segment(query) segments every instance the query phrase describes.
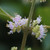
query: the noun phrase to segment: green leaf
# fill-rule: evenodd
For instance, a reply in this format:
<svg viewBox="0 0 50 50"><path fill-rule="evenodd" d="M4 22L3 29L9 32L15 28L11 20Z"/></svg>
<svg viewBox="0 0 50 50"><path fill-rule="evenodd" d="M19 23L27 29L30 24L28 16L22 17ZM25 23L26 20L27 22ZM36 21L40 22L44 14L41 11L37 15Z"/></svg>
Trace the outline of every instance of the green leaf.
<svg viewBox="0 0 50 50"><path fill-rule="evenodd" d="M5 12L1 7L0 9L0 13L6 15L10 15L6 12Z"/></svg>
<svg viewBox="0 0 50 50"><path fill-rule="evenodd" d="M0 11L2 14L5 14L5 10L7 12L6 15L8 13L9 14L14 17L15 17L15 15L16 13L22 16L22 17L27 16L28 17L30 6L31 5L25 5L21 3L13 2L8 2L7 4L7 0L6 2L1 2L0 6L3 10L4 8L4 12ZM6 18L9 20L8 18L3 16L4 17L0 17L0 19L2 19L6 20Z"/></svg>
<svg viewBox="0 0 50 50"><path fill-rule="evenodd" d="M15 13L18 13L21 14L19 13L20 9L16 7L18 6L14 5L13 6L14 2L13 4L11 3L6 4L8 3L6 2L7 3L3 2L5 3L1 3L0 8L0 19L4 21L11 20L10 18L13 16L15 16ZM16 4L16 3L15 2L15 4ZM15 7L15 8L14 9L14 7ZM16 8L17 8L17 9L16 10ZM3 11L3 9L4 9L4 10Z"/></svg>
<svg viewBox="0 0 50 50"><path fill-rule="evenodd" d="M44 45L42 46L43 48L43 50L50 50L50 31L49 33L48 31L47 36L44 40L42 44Z"/></svg>
<svg viewBox="0 0 50 50"><path fill-rule="evenodd" d="M0 19L4 20L2 19L7 20L9 19L10 21L11 17L7 12L6 12L2 9L0 7Z"/></svg>
<svg viewBox="0 0 50 50"><path fill-rule="evenodd" d="M0 13L0 19L4 21L11 20L10 16Z"/></svg>
<svg viewBox="0 0 50 50"><path fill-rule="evenodd" d="M50 19L50 7L38 7L36 10L36 16L40 15L42 18L42 24L46 25L50 25L50 21L49 23Z"/></svg>

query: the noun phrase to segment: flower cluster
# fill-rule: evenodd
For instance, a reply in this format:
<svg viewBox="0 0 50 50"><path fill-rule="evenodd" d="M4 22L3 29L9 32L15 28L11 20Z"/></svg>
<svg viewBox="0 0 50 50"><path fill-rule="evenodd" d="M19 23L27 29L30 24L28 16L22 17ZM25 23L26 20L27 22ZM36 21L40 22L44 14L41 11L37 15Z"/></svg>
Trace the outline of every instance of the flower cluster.
<svg viewBox="0 0 50 50"><path fill-rule="evenodd" d="M42 42L42 38L45 38L46 34L45 34L47 31L47 29L43 27L45 26L41 24L42 25L39 25L41 21L41 17L40 16L35 20L33 20L32 28L33 26L32 31L32 35L35 35L36 38Z"/></svg>
<svg viewBox="0 0 50 50"><path fill-rule="evenodd" d="M23 18L19 15L15 15L17 16L14 18L12 18L13 22L9 21L6 21L10 24L5 25L11 29L9 33L8 31L8 34L13 34L13 32L17 31L19 33L21 31L21 27L27 26L28 20L29 19Z"/></svg>
<svg viewBox="0 0 50 50"><path fill-rule="evenodd" d="M32 35L34 35L38 40L42 41L42 38L45 38L46 34L45 34L47 31L45 27L44 29L44 25L41 24L40 26L41 19L40 15L39 18L38 16L36 20L34 20L32 21L34 22L30 21L29 27L32 28ZM12 30L9 30L11 31L7 33L9 34L13 34L13 32L17 31L19 33L21 31L22 27L27 27L28 22L28 18L23 18L19 15L15 15L17 16L14 18L12 18L12 21L14 22L8 21L9 24L5 25Z"/></svg>
<svg viewBox="0 0 50 50"><path fill-rule="evenodd" d="M13 46L12 48L11 46L11 50L18 50L18 47ZM31 50L31 48L27 48L27 50Z"/></svg>

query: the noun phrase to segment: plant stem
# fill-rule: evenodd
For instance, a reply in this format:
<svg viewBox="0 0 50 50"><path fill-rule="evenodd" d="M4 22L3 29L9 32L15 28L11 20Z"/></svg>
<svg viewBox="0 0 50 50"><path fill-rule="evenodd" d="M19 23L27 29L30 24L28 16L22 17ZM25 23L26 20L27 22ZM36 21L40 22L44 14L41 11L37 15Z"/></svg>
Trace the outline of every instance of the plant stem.
<svg viewBox="0 0 50 50"><path fill-rule="evenodd" d="M29 33L24 33L23 36L22 45L21 46L21 50L24 50L24 46L25 47L28 34Z"/></svg>
<svg viewBox="0 0 50 50"><path fill-rule="evenodd" d="M35 4L35 0L32 0L32 3L29 15L28 23L27 27L29 27L30 21L33 15ZM28 33L26 28L25 30L27 31L23 32L24 33L23 36L21 48L21 50L24 50L24 48L26 44L27 37L29 32Z"/></svg>
<svg viewBox="0 0 50 50"><path fill-rule="evenodd" d="M50 28L50 26L44 25L45 28Z"/></svg>
<svg viewBox="0 0 50 50"><path fill-rule="evenodd" d="M29 15L28 24L27 26L29 27L30 21L32 18L34 11L35 5L35 1L37 0L32 0L32 4Z"/></svg>

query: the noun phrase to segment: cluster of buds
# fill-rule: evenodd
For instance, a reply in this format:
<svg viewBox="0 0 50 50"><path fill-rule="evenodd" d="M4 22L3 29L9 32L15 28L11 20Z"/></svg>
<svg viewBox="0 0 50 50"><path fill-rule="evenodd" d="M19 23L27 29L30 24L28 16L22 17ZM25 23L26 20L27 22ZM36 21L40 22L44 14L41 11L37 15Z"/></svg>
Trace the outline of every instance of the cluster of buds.
<svg viewBox="0 0 50 50"><path fill-rule="evenodd" d="M41 17L40 16L35 20L33 20L32 27L32 35L35 35L36 38L42 42L42 38L45 38L46 34L44 34L48 31L47 30L44 25L40 24L42 25L39 25L41 21Z"/></svg>
<svg viewBox="0 0 50 50"><path fill-rule="evenodd" d="M11 47L11 50L17 50L18 48L14 46L15 47Z"/></svg>
<svg viewBox="0 0 50 50"><path fill-rule="evenodd" d="M31 50L31 48L27 48L27 50Z"/></svg>
<svg viewBox="0 0 50 50"><path fill-rule="evenodd" d="M15 47L11 47L11 50L17 50L19 48L17 47L13 46ZM31 48L27 48L27 50L31 50Z"/></svg>
<svg viewBox="0 0 50 50"><path fill-rule="evenodd" d="M40 15L39 18L38 16L36 20L33 20L33 23L31 20L29 26L31 30L29 31L32 31L32 35L34 35L38 40L42 41L42 38L45 38L46 34L44 34L48 31L47 30L44 26L44 25L41 24L40 26L41 19ZM17 31L19 34L23 27L25 27L23 28L27 27L28 23L28 18L23 18L19 15L15 15L17 16L14 18L12 18L12 21L14 22L8 21L9 25L8 23L6 26L11 29L9 33L8 31L8 34L13 34L13 32ZM27 30L27 29L26 28L26 30Z"/></svg>
<svg viewBox="0 0 50 50"><path fill-rule="evenodd" d="M17 17L13 18L12 19L13 22L9 21L6 22L10 23L5 26L8 27L11 29L9 33L8 31L8 34L13 34L13 32L18 31L16 32L20 33L22 27L26 27L27 25L28 19L24 18L23 19L20 15L16 15L16 16Z"/></svg>

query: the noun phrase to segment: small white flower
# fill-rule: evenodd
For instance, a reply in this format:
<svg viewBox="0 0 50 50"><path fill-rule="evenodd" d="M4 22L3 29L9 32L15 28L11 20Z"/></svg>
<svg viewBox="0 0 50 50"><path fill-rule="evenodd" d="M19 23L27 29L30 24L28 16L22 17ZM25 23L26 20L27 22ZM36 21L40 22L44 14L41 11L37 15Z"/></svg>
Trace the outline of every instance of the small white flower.
<svg viewBox="0 0 50 50"><path fill-rule="evenodd" d="M41 20L41 19L40 15L39 18L38 16L36 20L33 20L32 26L34 27L35 25L40 24Z"/></svg>
<svg viewBox="0 0 50 50"><path fill-rule="evenodd" d="M13 34L13 31L11 29L9 33L8 31L8 34Z"/></svg>
<svg viewBox="0 0 50 50"><path fill-rule="evenodd" d="M46 31L44 27L42 26L44 25L40 25L40 36L36 39L39 39L41 42L42 40L40 39L44 38L45 38L46 35L45 32L46 34L45 30Z"/></svg>
<svg viewBox="0 0 50 50"><path fill-rule="evenodd" d="M40 24L41 20L41 19L40 15L37 19L37 23Z"/></svg>
<svg viewBox="0 0 50 50"><path fill-rule="evenodd" d="M21 25L26 26L28 21L28 19L22 19L21 21Z"/></svg>
<svg viewBox="0 0 50 50"><path fill-rule="evenodd" d="M20 22L15 22L15 27L18 27L20 24Z"/></svg>
<svg viewBox="0 0 50 50"><path fill-rule="evenodd" d="M20 15L16 15L16 17L11 19L14 21L12 22L19 22L17 21L21 20L22 17Z"/></svg>
<svg viewBox="0 0 50 50"><path fill-rule="evenodd" d="M32 35L35 35L34 31L33 33L32 31Z"/></svg>
<svg viewBox="0 0 50 50"><path fill-rule="evenodd" d="M40 32L42 36L45 32L44 33L45 30L43 26L44 25L40 25Z"/></svg>
<svg viewBox="0 0 50 50"><path fill-rule="evenodd" d="M5 26L8 27L11 29L15 28L14 27L13 22L9 21L7 22L10 23Z"/></svg>

